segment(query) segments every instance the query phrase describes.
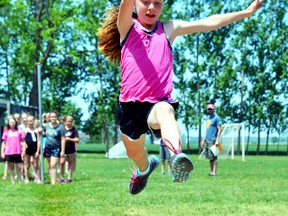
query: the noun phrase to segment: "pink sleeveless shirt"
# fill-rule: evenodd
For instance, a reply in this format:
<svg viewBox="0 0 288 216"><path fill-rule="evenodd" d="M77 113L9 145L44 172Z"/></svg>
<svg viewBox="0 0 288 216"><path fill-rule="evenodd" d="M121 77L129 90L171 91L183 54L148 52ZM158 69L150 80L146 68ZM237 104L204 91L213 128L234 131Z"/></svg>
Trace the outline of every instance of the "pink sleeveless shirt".
<svg viewBox="0 0 288 216"><path fill-rule="evenodd" d="M2 139L6 141L5 151L4 154L6 155L10 155L21 154L22 152L21 142L25 137L24 132L20 130L10 129L6 131L5 130L2 136Z"/></svg>
<svg viewBox="0 0 288 216"><path fill-rule="evenodd" d="M134 19L134 23L124 42L121 52L121 60L120 65L122 72L122 77L120 97L120 102L128 102L135 101L155 103L164 99L170 98L173 87L173 59L171 47L164 32L162 23L158 21L156 27L156 32L149 34L143 31L138 21Z"/></svg>

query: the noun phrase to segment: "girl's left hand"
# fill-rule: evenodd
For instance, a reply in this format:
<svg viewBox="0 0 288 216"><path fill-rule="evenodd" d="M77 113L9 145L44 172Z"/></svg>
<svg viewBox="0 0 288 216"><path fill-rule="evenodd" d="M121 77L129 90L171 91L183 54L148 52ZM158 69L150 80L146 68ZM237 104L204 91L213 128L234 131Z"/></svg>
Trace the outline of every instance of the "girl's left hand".
<svg viewBox="0 0 288 216"><path fill-rule="evenodd" d="M39 157L39 153L37 151L35 154L35 158L38 158Z"/></svg>

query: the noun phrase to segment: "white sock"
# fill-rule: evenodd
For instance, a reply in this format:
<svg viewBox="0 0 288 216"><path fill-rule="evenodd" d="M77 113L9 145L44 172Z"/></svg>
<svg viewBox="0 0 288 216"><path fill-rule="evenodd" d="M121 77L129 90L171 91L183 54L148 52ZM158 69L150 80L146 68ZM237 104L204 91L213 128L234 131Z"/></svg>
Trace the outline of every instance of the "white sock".
<svg viewBox="0 0 288 216"><path fill-rule="evenodd" d="M151 165L150 167L150 162L151 164L150 160L148 160L148 164L145 170L141 171L140 172L139 168L136 170L138 171L136 171L138 176L143 176L147 174L148 173L149 173Z"/></svg>

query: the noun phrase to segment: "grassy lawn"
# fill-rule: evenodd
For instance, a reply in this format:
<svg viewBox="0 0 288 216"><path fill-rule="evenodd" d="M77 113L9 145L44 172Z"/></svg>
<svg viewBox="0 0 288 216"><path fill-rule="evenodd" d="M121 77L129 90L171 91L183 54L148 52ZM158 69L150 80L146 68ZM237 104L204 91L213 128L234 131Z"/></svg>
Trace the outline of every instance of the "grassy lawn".
<svg viewBox="0 0 288 216"><path fill-rule="evenodd" d="M288 215L287 205L288 201L288 174L287 169L288 157L282 156L247 156L246 161L242 162L240 157L236 156L235 160L219 160L218 176L214 177L208 176L209 168L208 160L198 160L198 155L190 155L195 167L187 183L173 183L168 175L160 176L160 168L157 168L149 178L149 183L144 191L138 195L131 195L128 191L128 184L131 173L129 166L132 162L127 159L106 159L104 153L78 153L77 158L77 167L72 184L58 184L52 187L49 183L49 176L45 174L45 185L27 184L19 184L11 185L10 180L0 180L0 191L1 195L0 202L1 215L97 215L102 216L111 215L137 215L141 216L150 215L162 216L167 215L259 215ZM4 164L0 163L0 169L2 172ZM101 151L97 146L96 151Z"/></svg>

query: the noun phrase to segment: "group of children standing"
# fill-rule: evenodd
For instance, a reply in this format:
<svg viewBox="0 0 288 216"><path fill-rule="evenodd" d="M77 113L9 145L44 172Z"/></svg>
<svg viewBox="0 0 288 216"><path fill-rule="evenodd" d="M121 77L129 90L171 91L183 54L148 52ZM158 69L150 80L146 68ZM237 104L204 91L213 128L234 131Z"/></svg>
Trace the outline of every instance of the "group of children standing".
<svg viewBox="0 0 288 216"><path fill-rule="evenodd" d="M40 154L41 142L43 142L43 149L44 155L47 159L50 179L52 185L56 184L57 176L56 167L58 163L60 167L60 177L58 182L63 183L67 183L72 182L72 176L75 169L76 161L77 144L79 140L78 130L74 126L74 121L72 116L66 116L61 123L58 119L58 115L56 111L52 111L43 115L43 121L41 126L39 120L30 115L24 113L20 116L17 112L16 114L7 116L7 123L4 128L2 137L1 158L5 160L5 165L4 174L2 178L4 180L6 179L9 171L11 183L14 184L16 178L20 184L23 180L27 185L29 182L29 172L31 164L33 173L34 182L40 184L39 158ZM64 176L65 162L68 161L68 177L64 181ZM16 167L16 177L14 174L14 167ZM41 141L41 135L44 137Z"/></svg>

